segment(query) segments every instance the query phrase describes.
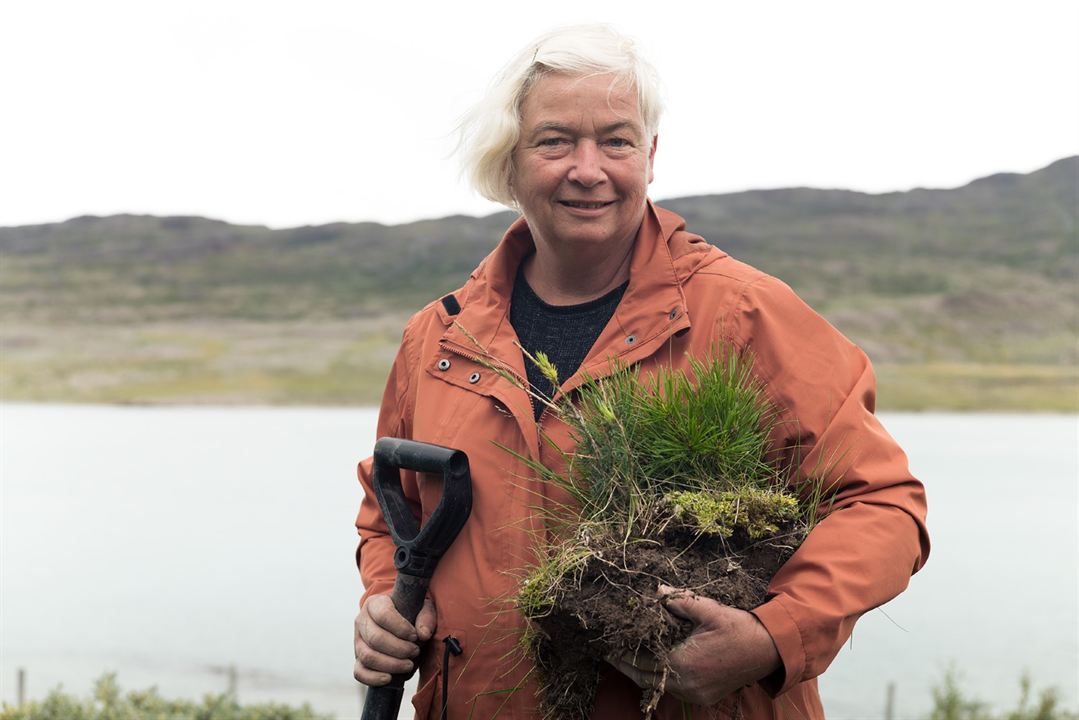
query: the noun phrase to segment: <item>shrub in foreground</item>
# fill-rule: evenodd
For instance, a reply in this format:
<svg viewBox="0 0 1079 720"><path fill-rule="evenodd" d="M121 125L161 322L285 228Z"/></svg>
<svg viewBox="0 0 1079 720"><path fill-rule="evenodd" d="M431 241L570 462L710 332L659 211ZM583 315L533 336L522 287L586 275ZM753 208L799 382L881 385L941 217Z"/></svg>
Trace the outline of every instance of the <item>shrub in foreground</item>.
<svg viewBox="0 0 1079 720"><path fill-rule="evenodd" d="M172 700L161 697L156 688L122 693L114 674L110 672L96 681L92 698L81 699L65 693L59 688L52 690L44 700L27 702L17 707L5 705L0 711L0 720L332 720L332 716L316 713L306 704L299 708L273 703L242 706L226 695L206 695L200 703L187 700Z"/></svg>
<svg viewBox="0 0 1079 720"><path fill-rule="evenodd" d="M980 701L967 697L961 689L958 671L953 667L946 671L940 684L932 688L933 708L927 720L1079 720L1079 714L1059 707L1060 700L1057 690L1050 688L1041 690L1036 700L1032 699L1033 684L1029 674L1025 673L1021 676L1019 683L1021 692L1018 706L1014 710L1000 714L991 712L986 704Z"/></svg>

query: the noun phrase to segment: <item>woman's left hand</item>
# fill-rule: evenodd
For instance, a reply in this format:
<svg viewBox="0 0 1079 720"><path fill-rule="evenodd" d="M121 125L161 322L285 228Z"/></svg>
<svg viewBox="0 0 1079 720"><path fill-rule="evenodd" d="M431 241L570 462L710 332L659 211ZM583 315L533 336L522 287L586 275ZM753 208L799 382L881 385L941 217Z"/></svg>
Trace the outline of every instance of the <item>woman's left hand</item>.
<svg viewBox="0 0 1079 720"><path fill-rule="evenodd" d="M681 700L704 706L712 705L736 690L759 681L781 668L781 659L769 633L752 613L727 606L707 598L665 586L659 586L666 608L676 616L691 621L694 627L687 639L668 654L669 671L664 690ZM639 654L611 660L615 667L642 688L655 687L661 680L661 665L656 659Z"/></svg>

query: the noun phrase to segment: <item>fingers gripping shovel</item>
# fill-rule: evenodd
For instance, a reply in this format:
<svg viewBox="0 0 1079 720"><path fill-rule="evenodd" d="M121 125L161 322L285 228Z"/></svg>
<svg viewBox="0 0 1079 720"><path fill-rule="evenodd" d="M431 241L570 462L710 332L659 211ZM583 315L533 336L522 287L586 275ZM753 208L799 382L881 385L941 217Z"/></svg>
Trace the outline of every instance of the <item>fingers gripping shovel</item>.
<svg viewBox="0 0 1079 720"><path fill-rule="evenodd" d="M405 619L414 624L424 603L429 582L439 560L452 543L468 518L472 504L471 480L467 455L461 451L404 439L380 438L374 448L373 485L377 499L396 547L394 562L398 572L391 597L394 606ZM442 496L427 522L420 529L406 500L401 484L399 469L443 474ZM403 695L403 685L411 673L393 675L389 684L368 689L362 720L396 720Z"/></svg>

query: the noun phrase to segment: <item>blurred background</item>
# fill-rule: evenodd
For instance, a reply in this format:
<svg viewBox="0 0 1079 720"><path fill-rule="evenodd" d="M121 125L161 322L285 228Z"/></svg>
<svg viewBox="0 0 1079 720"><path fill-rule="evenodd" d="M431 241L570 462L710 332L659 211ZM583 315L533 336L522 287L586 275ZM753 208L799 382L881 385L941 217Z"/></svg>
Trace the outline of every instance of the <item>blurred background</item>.
<svg viewBox="0 0 1079 720"><path fill-rule="evenodd" d="M351 623L362 588L354 567L355 463L371 451L376 404L405 319L424 304L459 285L515 216L473 194L458 176L454 127L506 61L537 34L561 23L602 21L636 38L660 71L666 96L651 196L716 245L782 279L871 355L880 380L879 410L929 491L933 556L905 595L865 617L820 684L829 718L924 718L947 683L999 714L1018 705L1024 671L1037 691L1055 686L1063 708L1079 709L1079 6L1070 2L989 3L957 2L665 5L624 2L403 6L399 9L342 2L44 2L0 5L0 702L42 698L55 686L83 696L104 672L116 671L120 685L181 697L231 691L243 702L281 701L346 718L359 717L359 695L352 678Z"/></svg>

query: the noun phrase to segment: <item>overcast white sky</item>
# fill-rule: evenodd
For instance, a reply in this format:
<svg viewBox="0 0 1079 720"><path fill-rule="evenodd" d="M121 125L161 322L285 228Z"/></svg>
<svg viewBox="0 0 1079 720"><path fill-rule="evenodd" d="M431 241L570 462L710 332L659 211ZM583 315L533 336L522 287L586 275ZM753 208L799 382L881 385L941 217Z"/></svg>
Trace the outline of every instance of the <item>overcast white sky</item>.
<svg viewBox="0 0 1079 720"><path fill-rule="evenodd" d="M950 187L999 171L1029 172L1079 150L1079 1L965 2L934 1L694 2L565 1L456 3L230 0L4 0L0 6L0 226L57 221L81 214L194 214L277 227L359 220L397 222L456 213L483 214L499 209L465 187L452 154L454 124L512 53L555 24L606 21L642 42L666 85L667 110L661 123L652 198L798 185L881 192L921 186Z"/></svg>

